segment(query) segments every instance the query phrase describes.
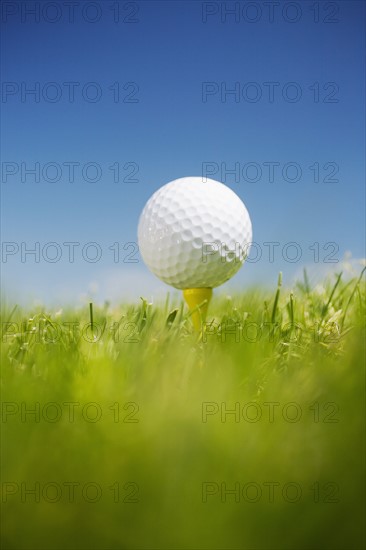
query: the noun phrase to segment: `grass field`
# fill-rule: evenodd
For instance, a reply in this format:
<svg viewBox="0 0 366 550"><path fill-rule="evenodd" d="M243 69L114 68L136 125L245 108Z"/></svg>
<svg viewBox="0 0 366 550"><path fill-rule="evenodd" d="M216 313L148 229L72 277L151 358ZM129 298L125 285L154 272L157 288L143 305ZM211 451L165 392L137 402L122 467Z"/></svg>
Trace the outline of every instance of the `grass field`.
<svg viewBox="0 0 366 550"><path fill-rule="evenodd" d="M270 292L255 288L229 297L213 297L204 333L194 333L186 307L167 298L166 303L150 304L144 299L138 304L52 312L39 309L28 311L7 305L2 313L2 525L4 550L158 549L361 550L365 544L365 291L362 276L345 282L340 274L312 289L305 275L292 291L279 286Z"/></svg>

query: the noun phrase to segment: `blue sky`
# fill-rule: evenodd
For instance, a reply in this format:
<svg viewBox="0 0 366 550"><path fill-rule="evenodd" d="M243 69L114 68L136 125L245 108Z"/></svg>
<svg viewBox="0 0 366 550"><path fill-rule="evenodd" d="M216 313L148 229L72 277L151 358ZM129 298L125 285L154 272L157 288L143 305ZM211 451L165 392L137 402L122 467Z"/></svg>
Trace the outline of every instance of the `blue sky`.
<svg viewBox="0 0 366 550"><path fill-rule="evenodd" d="M134 247L139 214L151 193L170 180L189 175L200 175L209 162L212 177L229 185L245 202L253 221L253 240L262 250L261 260L248 262L223 291L258 283L273 284L280 269L289 285L305 265L315 276L339 268L345 254L351 251L355 265L364 255L364 179L365 69L364 64L365 2L282 2L274 8L272 19L265 3L232 2L164 1L118 2L80 2L74 7L74 22L62 1L44 11L45 2L4 2L2 17L2 195L3 286L8 295L21 301L37 299L56 304L77 302L89 293L97 300L156 295L169 289L147 270ZM302 256L296 263L284 260L296 252L291 243L296 241ZM38 241L41 253L38 263L23 248L34 249ZM71 263L67 242L75 242L75 261ZM39 182L26 170L34 167L39 162ZM39 8L39 22L25 9ZM275 242L273 263L270 259L268 242ZM91 262L97 249L90 244L97 243L101 259ZM239 11L225 16L225 10L236 6ZM25 91L38 86L37 97ZM120 10L117 23L111 6ZM70 163L74 163L74 178L70 177ZM49 262L57 252L60 261ZM274 169L272 181L269 175L270 165ZM114 255L118 242L119 260ZM235 166L239 173L229 174Z"/></svg>

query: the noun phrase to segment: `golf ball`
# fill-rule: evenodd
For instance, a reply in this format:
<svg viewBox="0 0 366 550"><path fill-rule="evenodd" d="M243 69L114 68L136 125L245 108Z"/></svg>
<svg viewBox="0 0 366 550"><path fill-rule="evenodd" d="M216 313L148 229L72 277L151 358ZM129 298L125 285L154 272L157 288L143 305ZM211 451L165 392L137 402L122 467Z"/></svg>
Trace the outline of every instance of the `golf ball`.
<svg viewBox="0 0 366 550"><path fill-rule="evenodd" d="M252 238L252 225L247 209L239 197L226 185L211 179L204 181L199 177L184 177L173 181L163 186L154 193L145 205L140 217L138 229L138 239L140 252L145 263L156 276L166 283L178 289L199 288L215 288L229 279L239 270L247 255Z"/></svg>

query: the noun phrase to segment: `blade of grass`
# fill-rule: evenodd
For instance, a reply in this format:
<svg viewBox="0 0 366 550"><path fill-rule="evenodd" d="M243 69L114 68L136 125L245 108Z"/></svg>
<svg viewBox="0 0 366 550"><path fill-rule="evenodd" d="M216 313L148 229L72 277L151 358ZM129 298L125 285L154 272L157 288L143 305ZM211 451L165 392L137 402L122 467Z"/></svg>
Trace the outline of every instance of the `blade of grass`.
<svg viewBox="0 0 366 550"><path fill-rule="evenodd" d="M280 289L282 285L282 272L280 272L278 278L277 290L276 293L273 306L271 318L271 322L274 324L276 320L276 316L278 305L279 298L280 294Z"/></svg>
<svg viewBox="0 0 366 550"><path fill-rule="evenodd" d="M366 269L366 267L364 267L361 272L359 277L352 292L347 303L342 319L341 324L341 333L343 330L343 328L346 316L350 305L355 293L358 288L364 273L365 273Z"/></svg>
<svg viewBox="0 0 366 550"><path fill-rule="evenodd" d="M169 313L169 314L166 320L166 325L169 329L171 327L174 321L179 310L177 308L173 310Z"/></svg>
<svg viewBox="0 0 366 550"><path fill-rule="evenodd" d="M293 296L293 292L290 293L289 311L290 316L290 320L292 327L294 324L294 309Z"/></svg>
<svg viewBox="0 0 366 550"><path fill-rule="evenodd" d="M327 303L323 306L321 314L321 324L324 320L325 316L327 312L332 299L339 284L342 276L342 272L340 272L338 276L328 299Z"/></svg>
<svg viewBox="0 0 366 550"><path fill-rule="evenodd" d="M147 310L148 304L147 300L142 297L139 298L142 300L141 310L141 314L139 320L139 331L140 333L145 326L147 321Z"/></svg>
<svg viewBox="0 0 366 550"><path fill-rule="evenodd" d="M90 320L90 324L93 337L94 335L94 327L93 310L93 303L89 303L89 308Z"/></svg>

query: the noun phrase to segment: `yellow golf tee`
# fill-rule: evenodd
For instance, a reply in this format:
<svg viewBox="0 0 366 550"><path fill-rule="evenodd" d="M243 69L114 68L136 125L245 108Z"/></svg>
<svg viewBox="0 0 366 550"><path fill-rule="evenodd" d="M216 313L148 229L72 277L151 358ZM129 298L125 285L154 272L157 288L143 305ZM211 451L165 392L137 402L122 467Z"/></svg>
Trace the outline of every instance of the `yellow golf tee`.
<svg viewBox="0 0 366 550"><path fill-rule="evenodd" d="M205 321L207 313L209 303L211 299L212 295L212 288L193 288L183 290L183 295L186 302L189 308L192 313L191 317L194 326L197 331L200 331L202 327L202 323Z"/></svg>

